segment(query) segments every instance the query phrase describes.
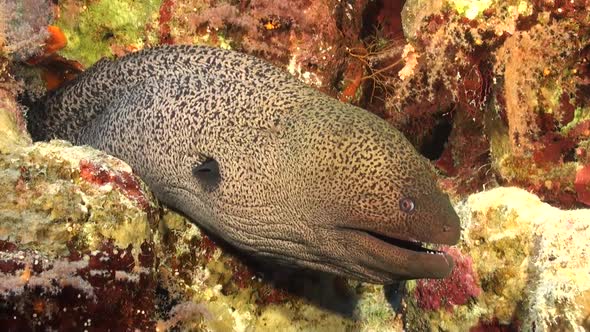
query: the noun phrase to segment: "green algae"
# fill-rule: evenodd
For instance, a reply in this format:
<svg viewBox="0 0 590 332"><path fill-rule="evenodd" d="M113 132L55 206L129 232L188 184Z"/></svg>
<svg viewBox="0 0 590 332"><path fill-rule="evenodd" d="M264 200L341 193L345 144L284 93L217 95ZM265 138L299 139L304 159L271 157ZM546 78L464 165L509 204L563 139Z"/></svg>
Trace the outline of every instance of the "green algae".
<svg viewBox="0 0 590 332"><path fill-rule="evenodd" d="M157 21L159 8L162 0L133 1L129 0L112 0L84 1L70 0L70 1L59 2L63 15L56 23L66 35L68 42L67 46L59 52L67 58L81 62L84 66L90 66L101 58L112 56L114 47L140 49L147 44L152 44L156 42Z"/></svg>
<svg viewBox="0 0 590 332"><path fill-rule="evenodd" d="M584 121L590 120L590 107L577 107L574 112L574 119L561 129L562 134L567 134L570 130L574 128L579 124Z"/></svg>

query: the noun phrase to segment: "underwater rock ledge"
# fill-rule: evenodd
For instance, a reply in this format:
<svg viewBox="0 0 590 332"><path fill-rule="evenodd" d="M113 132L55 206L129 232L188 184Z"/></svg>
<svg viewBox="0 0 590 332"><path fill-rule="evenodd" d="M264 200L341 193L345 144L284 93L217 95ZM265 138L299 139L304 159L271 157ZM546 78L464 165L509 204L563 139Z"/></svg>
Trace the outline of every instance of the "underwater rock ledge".
<svg viewBox="0 0 590 332"><path fill-rule="evenodd" d="M0 300L0 326L10 331L45 329L69 330L121 326L147 327L153 324L155 278L155 255L153 233L158 221L157 206L151 194L125 163L89 147L77 147L63 141L17 146L0 154Z"/></svg>
<svg viewBox="0 0 590 332"><path fill-rule="evenodd" d="M590 327L590 209L561 210L542 202L536 195L515 187L500 187L472 195L455 207L462 220L463 232L458 254L454 254L457 263L450 277L443 280L421 280L411 284L406 315L407 331L486 331L493 329L512 331L588 331Z"/></svg>

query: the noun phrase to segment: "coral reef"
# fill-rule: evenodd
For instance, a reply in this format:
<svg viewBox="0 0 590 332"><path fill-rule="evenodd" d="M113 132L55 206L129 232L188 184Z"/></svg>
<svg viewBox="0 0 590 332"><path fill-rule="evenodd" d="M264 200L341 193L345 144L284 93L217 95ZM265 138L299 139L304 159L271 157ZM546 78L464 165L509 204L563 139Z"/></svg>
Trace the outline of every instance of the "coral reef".
<svg viewBox="0 0 590 332"><path fill-rule="evenodd" d="M402 23L407 40L391 40L383 50L367 57L371 73L380 72L379 76L371 75L367 78L378 85L377 93L383 97L386 117L410 136L413 141L449 177L442 182L449 191L459 195L475 192L495 183L525 187L537 193L543 200L562 207L571 207L587 203L583 196L588 184L580 173L588 163L586 150L589 140L588 95L588 48L590 44L590 24L587 1L554 2L520 1L436 1L416 0L406 2L402 11ZM382 57L387 50L395 50L387 57ZM439 141L438 146L433 146L433 141Z"/></svg>
<svg viewBox="0 0 590 332"><path fill-rule="evenodd" d="M14 140L5 142L0 153L0 248L0 324L10 330L54 329L59 330L98 329L187 330L238 331L247 330L282 329L287 325L293 330L325 329L372 330L376 329L393 331L401 329L401 321L388 304L382 286L366 286L327 276L306 276L297 270L273 279L272 274L254 270L217 244L184 218L170 211L161 211L148 190L125 163L89 147L77 147L63 141L32 144L24 131L19 129L14 116L4 116L0 126L13 129ZM2 104L17 106L13 95ZM19 109L11 109L9 115L21 113Z"/></svg>
<svg viewBox="0 0 590 332"><path fill-rule="evenodd" d="M209 314L198 326L215 331L238 330L265 330L286 329L294 331L315 329L326 330L357 329L370 331L378 329L395 331L401 329L401 323L386 300L382 286L367 286L326 276L307 275L299 271L272 271L259 266L255 270L222 246L218 246L195 226L176 214L166 211L162 220L160 246L158 250L160 261L158 279L161 287L166 289L166 299L158 301L178 304L199 303L199 310ZM193 322L176 319L176 326L188 329ZM166 320L162 320L159 324L167 325Z"/></svg>
<svg viewBox="0 0 590 332"><path fill-rule="evenodd" d="M151 197L129 173L128 166L95 150L56 141L20 146L2 154L2 185L3 191L0 257L1 274L0 293L5 304L1 318L13 328L29 328L35 324L62 329L90 326L97 328L132 326L164 330L169 328L222 330L273 329L289 325L294 330L342 328L368 330L401 330L402 326L385 295L383 287L365 285L332 278L307 277L296 272L286 273L281 282L253 269L217 245L195 226L178 215L168 211L159 219ZM589 210L563 211L543 203L533 195L517 188L500 188L474 195L459 206L465 230L460 249L447 249L456 260L456 268L448 279L411 282L405 313L406 330L454 330L480 326L535 326L544 330L572 330L583 325L590 313L584 303L590 287L590 269L587 258L590 214ZM349 314L336 314L325 308L348 302ZM322 293L330 304L307 297L311 294Z"/></svg>
<svg viewBox="0 0 590 332"><path fill-rule="evenodd" d="M205 43L235 48L250 53L258 55L288 68L290 72L306 82L333 93L332 83L338 79L337 73L344 64L339 56L345 53L346 35L354 35L359 33L361 25L360 17L352 14L362 11L367 1L348 2L322 1L291 1L287 4L274 1L256 0L234 4L221 1L172 1L166 2L170 12L168 40L177 43Z"/></svg>
<svg viewBox="0 0 590 332"><path fill-rule="evenodd" d="M305 82L345 101L356 103L382 116L405 133L416 147L446 175L441 184L451 193L461 196L498 184L520 186L535 191L543 200L562 207L572 207L586 203L584 192L590 184L580 172L588 163L587 148L590 143L590 126L588 89L590 28L586 1L554 2L522 1L452 1L408 0L401 8L401 3L377 1L296 1L283 4L267 0L233 2L210 0L132 2L103 0L90 2L70 0L58 2L55 26L67 36L68 44L58 52L68 60L55 56L41 64L47 88L51 90L103 56L119 56L144 47L174 43L205 44L235 49L260 56L286 69ZM47 13L38 14L12 21L13 31L38 29ZM50 53L65 45L56 43L44 51ZM50 28L52 39L60 35Z"/></svg>
<svg viewBox="0 0 590 332"><path fill-rule="evenodd" d="M458 257L457 266L448 278L440 281L421 280L410 286L410 295L406 298L408 302L406 328L412 331L456 331L501 329L531 331L581 331L588 328L590 312L586 303L590 284L590 244L586 240L590 234L590 209L568 211L549 206L534 195L517 187L498 188L472 195L457 207L464 229L463 237L458 249L452 249L453 256Z"/></svg>
<svg viewBox="0 0 590 332"><path fill-rule="evenodd" d="M116 326L133 326L146 328L153 325L153 292L155 285L153 276L155 260L152 230L158 223L157 207L151 195L130 172L130 168L120 161L87 147L74 147L64 142L55 141L51 143L12 146L0 155L0 220L0 295L1 299L0 325L15 330L29 330L38 326L62 330L90 327L101 329ZM106 173L125 178L123 187L115 180L98 183L92 180ZM96 171L85 170L83 166L90 163L96 167ZM130 195L128 186L137 190Z"/></svg>
<svg viewBox="0 0 590 332"><path fill-rule="evenodd" d="M106 238L112 240L114 245L124 249L131 245L136 258L144 241L148 239L150 223L154 223L155 206L146 202L154 201L149 192L131 173L129 166L114 158L86 147L73 147L63 142L55 141L51 143L38 143L32 146L27 146L3 155L0 164L3 171L1 196L5 199L0 203L2 226L0 232L0 239L14 241L24 245L31 244L34 248L55 256L67 254L69 239L75 239L76 243L91 251L97 249ZM104 174L117 174L112 181L95 181ZM95 165L93 170L85 169L88 164ZM132 211L131 207L135 207L138 211Z"/></svg>
<svg viewBox="0 0 590 332"><path fill-rule="evenodd" d="M263 57L285 68L304 81L334 95L338 93L337 82L352 80L349 76L362 74L357 65L349 69L347 64L349 41L357 38L362 28L362 19L360 15L368 1L292 1L284 4L265 0L235 2L190 0L191 1L157 0L145 2L101 0L87 3L79 0L69 0L59 2L59 13L55 23L67 34L68 46L59 53L63 56L88 66L105 56L119 56L138 49L159 44L203 44L226 48L233 48Z"/></svg>
<svg viewBox="0 0 590 332"><path fill-rule="evenodd" d="M219 1L215 0L85 1L4 0L0 6L0 202L0 324L10 330L51 329L231 330L493 331L590 331L589 210L561 210L544 203L570 208L590 205L590 17L588 1L407 0L403 3L391 1ZM412 281L398 287L393 300L391 288L296 271L277 271L237 255L178 214L161 207L125 163L92 149L59 141L32 144L24 124L26 109L15 100L19 93L33 100L64 83L102 57L117 57L144 47L176 43L203 44L234 49L262 57L282 67L306 83L345 101L359 104L397 126L441 172L441 186L457 199L464 229L461 245L444 249L455 258L456 267L447 279ZM533 193L515 188L486 189L500 185L516 185ZM399 295L407 293L398 309Z"/></svg>
<svg viewBox="0 0 590 332"><path fill-rule="evenodd" d="M57 259L46 256L42 251L22 249L20 245L0 240L0 273L2 277L0 284L0 295L2 299L0 307L0 324L8 330L32 330L37 328L63 330L88 329L105 329L124 326L131 326L146 329L153 325L153 316L154 306L150 291L154 289L153 272L153 255L149 246L145 246L141 253L142 259L135 264L130 250L123 250L105 242L95 252L71 250L70 255Z"/></svg>
<svg viewBox="0 0 590 332"><path fill-rule="evenodd" d="M75 147L60 141L16 147L0 156L2 199L0 206L0 295L3 304L0 311L0 324L13 329L30 329L37 326L62 330L91 327L98 329L116 328L168 329L173 328L222 331L266 328L270 330L290 325L295 330L314 328L362 328L370 330L372 325L390 328L401 324L384 298L383 287L362 287L329 277L308 280L295 272L278 287L218 246L195 226L177 214L167 211L160 217L152 197L124 163L88 147ZM306 297L293 295L307 287L310 294L321 293L338 306L345 302L350 306L348 315L334 313ZM293 276L301 284L290 290L286 288ZM353 319L352 309L357 311L362 320Z"/></svg>
<svg viewBox="0 0 590 332"><path fill-rule="evenodd" d="M38 328L64 330L75 329L218 330L275 329L289 326L294 330L317 328L331 329L400 330L401 322L387 303L382 286L368 287L327 276L306 276L297 271L275 277L271 273L261 274L219 247L195 226L176 214L167 210L162 213L148 190L123 162L87 147L76 147L60 141L32 145L24 127L23 110L16 102L16 95L26 83L28 93L34 89L53 89L81 67L52 53L58 50L61 55L88 65L102 56L118 55L148 45L157 32L160 38L177 31L174 24L166 25L166 15L170 15L172 2L166 1L159 6L122 3L110 8L107 0L89 3L62 1L58 12L56 26L47 28L49 32L46 42L27 62L42 70L40 76L21 66L13 66L23 83L16 82L5 66L2 72L10 89L3 90L1 126L6 129L6 139L2 138L0 177L3 199L0 203L0 266L2 275L0 320L8 329L24 330ZM265 23L255 22L257 35L269 30L281 30L283 19L269 16ZM145 31L144 27L156 22L155 12L161 15L157 21L161 29ZM262 12L270 3L251 3ZM12 58L13 49L5 53ZM61 31L68 37L65 44Z"/></svg>

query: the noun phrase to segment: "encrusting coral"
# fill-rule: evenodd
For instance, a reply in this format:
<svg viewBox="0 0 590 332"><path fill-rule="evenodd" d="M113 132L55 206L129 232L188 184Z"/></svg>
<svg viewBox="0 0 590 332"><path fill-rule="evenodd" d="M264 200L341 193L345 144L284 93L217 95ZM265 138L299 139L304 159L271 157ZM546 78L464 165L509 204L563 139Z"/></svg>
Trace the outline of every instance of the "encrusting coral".
<svg viewBox="0 0 590 332"><path fill-rule="evenodd" d="M14 147L0 155L0 251L0 294L3 303L0 318L2 325L18 329L29 329L36 325L61 329L89 326L100 328L118 324L138 326L147 326L152 321L153 301L149 293L155 286L153 278L155 257L152 229L157 223L156 207L150 194L130 172L130 168L122 162L90 148L78 147L56 141L51 143L43 143ZM108 173L126 179L121 181L96 182L96 178ZM82 165L92 164L95 170L84 170Z"/></svg>
<svg viewBox="0 0 590 332"><path fill-rule="evenodd" d="M460 331L510 328L525 331L581 331L589 327L590 309L586 303L590 285L590 245L587 240L590 235L590 208L570 211L558 209L540 201L535 195L514 187L505 187L475 194L457 206L464 230L457 255L466 256L458 259L458 266L449 278L441 281L431 280L418 281L410 290L406 322L409 331Z"/></svg>

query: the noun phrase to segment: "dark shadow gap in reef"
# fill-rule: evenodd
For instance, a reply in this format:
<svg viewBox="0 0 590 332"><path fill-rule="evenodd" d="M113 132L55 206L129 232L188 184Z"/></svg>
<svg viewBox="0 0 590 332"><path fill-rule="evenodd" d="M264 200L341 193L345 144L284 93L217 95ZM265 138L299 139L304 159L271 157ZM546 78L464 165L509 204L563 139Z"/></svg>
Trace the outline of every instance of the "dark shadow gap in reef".
<svg viewBox="0 0 590 332"><path fill-rule="evenodd" d="M430 160L436 160L440 158L444 150L447 143L453 127L452 119L453 118L446 113L436 115L436 123L434 127L430 136L425 138L424 142L420 148L420 152L422 155Z"/></svg>
<svg viewBox="0 0 590 332"><path fill-rule="evenodd" d="M360 33L360 39L366 41L370 40L379 34L386 38L390 39L403 38L403 29L402 25L401 14L405 1L397 1L378 0L374 1L370 1L366 6L362 14L363 21Z"/></svg>

